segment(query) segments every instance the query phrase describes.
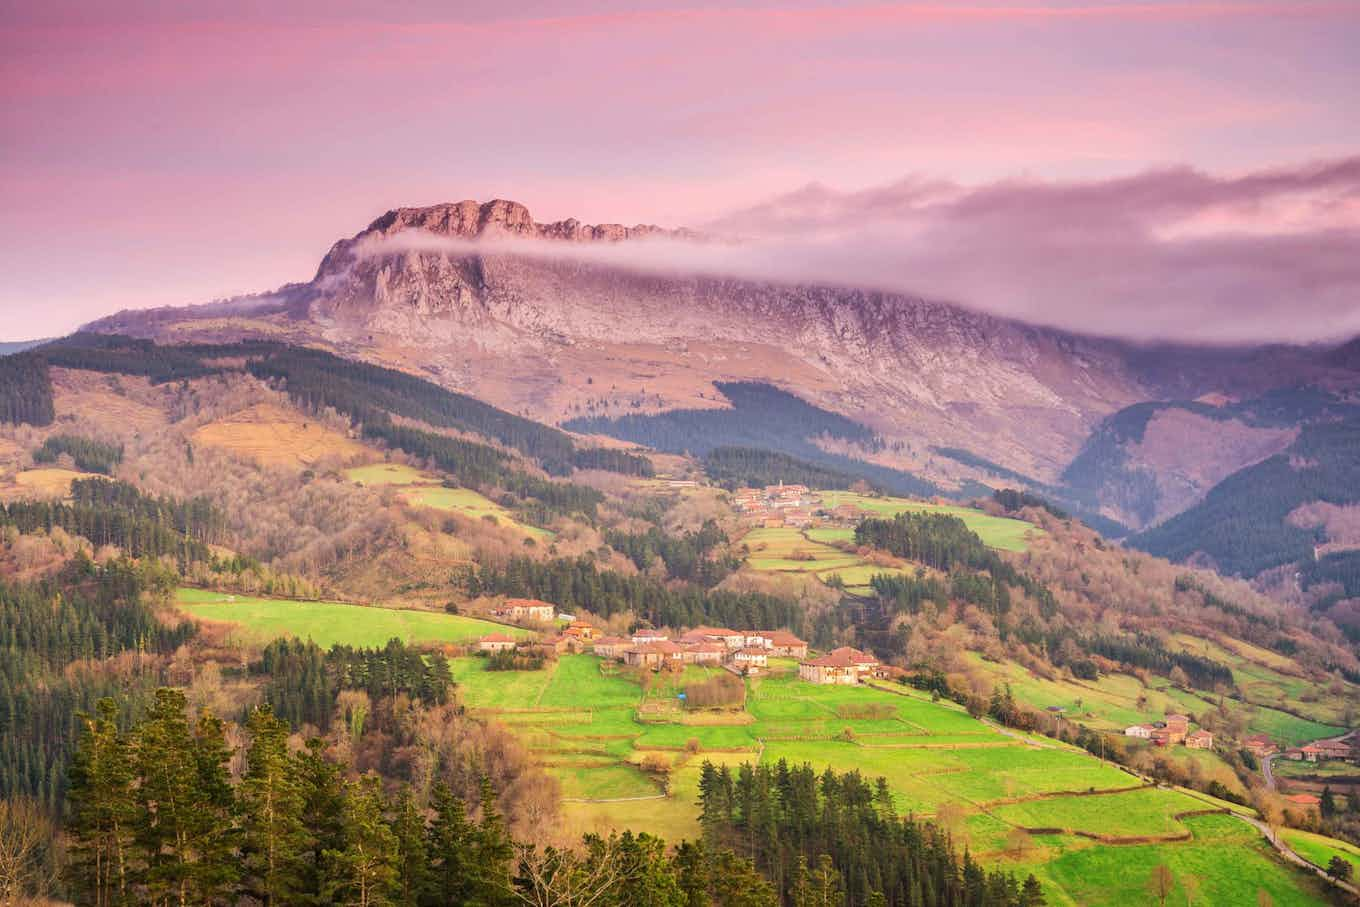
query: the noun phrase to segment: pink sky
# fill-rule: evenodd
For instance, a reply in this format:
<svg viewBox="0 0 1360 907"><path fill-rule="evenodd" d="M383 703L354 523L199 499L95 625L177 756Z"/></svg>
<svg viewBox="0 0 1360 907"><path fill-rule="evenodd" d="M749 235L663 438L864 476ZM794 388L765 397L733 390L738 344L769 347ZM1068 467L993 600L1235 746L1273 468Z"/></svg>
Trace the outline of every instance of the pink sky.
<svg viewBox="0 0 1360 907"><path fill-rule="evenodd" d="M525 202L538 219L700 224L816 181L848 194L921 176L967 185L1016 178L1098 181L1183 164L1226 176L1360 153L1360 3L1147 2L864 5L786 2L464 2L125 2L0 0L0 340L52 335L119 308L198 302L309 278L328 245L394 206L500 196Z"/></svg>

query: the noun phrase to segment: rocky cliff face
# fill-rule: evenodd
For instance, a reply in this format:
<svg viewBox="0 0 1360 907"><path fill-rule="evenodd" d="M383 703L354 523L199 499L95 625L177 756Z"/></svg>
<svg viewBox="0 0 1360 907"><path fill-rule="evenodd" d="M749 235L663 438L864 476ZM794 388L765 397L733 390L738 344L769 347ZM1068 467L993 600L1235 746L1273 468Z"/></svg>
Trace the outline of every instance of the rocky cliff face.
<svg viewBox="0 0 1360 907"><path fill-rule="evenodd" d="M1102 417L1136 402L1164 397L1173 384L1178 395L1240 391L1248 385L1300 379L1318 357L1295 351L1227 355L1209 369L1194 350L1137 350L1119 342L1073 336L909 297L839 288L775 285L695 276L651 275L547 255L524 255L474 243L505 237L553 243L608 243L686 234L650 226L586 225L574 220L537 224L523 205L500 200L392 210L328 251L312 281L282 293L273 309L254 307L249 319L196 318L194 309L148 317L128 312L93 327L172 338L261 333L326 344L351 355L417 370L446 384L543 420L720 405L714 380L765 380L873 426L890 442L875 458L946 483L983 474L934 452L933 447L961 448L1041 481L1055 480Z"/></svg>

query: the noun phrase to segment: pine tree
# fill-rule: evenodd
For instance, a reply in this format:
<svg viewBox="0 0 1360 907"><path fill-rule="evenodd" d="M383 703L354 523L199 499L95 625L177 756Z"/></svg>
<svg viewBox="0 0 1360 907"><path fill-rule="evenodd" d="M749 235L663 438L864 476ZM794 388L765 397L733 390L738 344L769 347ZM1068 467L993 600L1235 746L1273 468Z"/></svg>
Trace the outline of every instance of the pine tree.
<svg viewBox="0 0 1360 907"><path fill-rule="evenodd" d="M242 860L252 895L268 906L290 903L301 887L304 869L302 863L309 839L302 819L303 795L296 764L287 751L289 728L267 705L254 709L246 722L251 744L247 753L247 766L239 788L243 827Z"/></svg>
<svg viewBox="0 0 1360 907"><path fill-rule="evenodd" d="M138 778L136 840L146 865L143 881L151 900L177 903L181 905L214 903L233 880L235 873L232 857L233 799L227 773L228 752L221 721L206 714L192 733L185 712L185 695L179 690L158 689L147 720L138 727L134 741L136 774Z"/></svg>
<svg viewBox="0 0 1360 907"><path fill-rule="evenodd" d="M454 796L447 784L442 780L433 785L431 804L434 814L428 833L426 848L432 875L430 891L425 903L432 905L462 904L470 898L472 868L469 864L473 842L473 828L467 819L465 806L462 800Z"/></svg>
<svg viewBox="0 0 1360 907"><path fill-rule="evenodd" d="M375 775L369 775L345 786L343 806L344 845L342 849L325 851L327 870L321 892L333 903L353 904L357 907L388 907L395 903L397 876L397 839L383 814L383 800L380 781Z"/></svg>
<svg viewBox="0 0 1360 907"><path fill-rule="evenodd" d="M1329 785L1325 785L1320 798L1320 812L1323 818L1333 818L1338 812L1335 796L1333 791Z"/></svg>
<svg viewBox="0 0 1360 907"><path fill-rule="evenodd" d="M308 740L307 749L295 758L295 768L301 789L303 803L302 818L307 849L302 862L302 883L295 902L304 905L326 905L331 903L324 890L329 867L327 853L340 851L345 846L344 823L345 788L338 767L326 759L323 741L316 739Z"/></svg>
<svg viewBox="0 0 1360 907"><path fill-rule="evenodd" d="M118 709L113 699L99 699L96 716L83 716L83 736L71 762L69 791L70 817L67 827L73 841L77 871L74 875L77 888L89 903L102 907L124 902L128 894L129 863L135 812L132 789L133 771L127 742L117 732Z"/></svg>
<svg viewBox="0 0 1360 907"><path fill-rule="evenodd" d="M430 889L432 882L426 844L426 829L424 819L416 805L411 789L407 786L402 789L396 806L393 827L397 845L398 869L398 902L406 907L417 907Z"/></svg>
<svg viewBox="0 0 1360 907"><path fill-rule="evenodd" d="M474 838L476 845L472 892L474 899L488 905L502 903L507 899L507 883L514 854L514 845L505 826L505 822L498 809L495 790L488 776L482 775L479 794L481 815Z"/></svg>

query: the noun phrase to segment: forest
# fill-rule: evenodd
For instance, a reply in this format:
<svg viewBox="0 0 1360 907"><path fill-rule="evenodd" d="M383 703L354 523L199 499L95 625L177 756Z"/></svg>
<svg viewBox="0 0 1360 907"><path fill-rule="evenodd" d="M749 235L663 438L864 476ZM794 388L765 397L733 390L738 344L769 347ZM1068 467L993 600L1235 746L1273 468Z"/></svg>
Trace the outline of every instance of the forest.
<svg viewBox="0 0 1360 907"><path fill-rule="evenodd" d="M499 595L549 600L566 609L586 608L601 619L628 611L657 627L691 627L701 625L716 625L749 628L786 628L797 634L802 631L803 611L795 602L768 594L703 588L691 583L667 583L642 575L628 575L599 568L588 555L577 559L561 558L540 561L522 557L510 559L505 565L482 564L467 568L455 577L455 582L468 597Z"/></svg>
<svg viewBox="0 0 1360 907"><path fill-rule="evenodd" d="M0 526L10 525L25 533L49 532L56 527L87 539L96 546L114 545L134 557L172 555L182 564L210 560L212 555L208 546L226 541L225 517L204 498L187 501L147 496L129 483L98 478L72 481L70 502L22 500L0 505Z"/></svg>
<svg viewBox="0 0 1360 907"><path fill-rule="evenodd" d="M633 533L607 528L602 535L609 546L629 558L639 570L647 570L659 557L670 577L712 588L741 566L741 559L731 552L718 553L714 550L729 544L729 538L711 518L699 528L678 534L668 533L656 526L649 527L645 532Z"/></svg>
<svg viewBox="0 0 1360 907"><path fill-rule="evenodd" d="M115 467L123 461L124 446L110 444L72 434L56 434L48 437L40 448L33 452L33 462L40 464L56 463L62 455L70 456L77 470L111 475Z"/></svg>
<svg viewBox="0 0 1360 907"><path fill-rule="evenodd" d="M1296 507L1316 500L1340 505L1360 501L1360 417L1352 414L1347 420L1306 425L1290 449L1231 475L1210 490L1202 502L1161 524L1129 538L1128 544L1169 560L1182 560L1203 551L1224 574L1250 577L1280 565L1311 559L1313 545L1324 541L1318 530L1295 527L1285 520Z"/></svg>
<svg viewBox="0 0 1360 907"><path fill-rule="evenodd" d="M883 443L870 428L816 406L773 386L754 382L717 382L717 386L732 408L716 409L673 410L653 415L627 415L619 417L582 417L563 424L568 430L609 436L673 453L687 453L704 459L717 448L746 448L781 453L835 473L845 473L896 493L929 496L939 491L932 483L905 472L822 450L814 441L823 437L852 443L872 451ZM742 459L754 465L749 455L721 455L734 468Z"/></svg>
<svg viewBox="0 0 1360 907"><path fill-rule="evenodd" d="M704 471L711 479L729 491L741 487L762 487L783 481L788 484L800 484L819 489L848 489L857 483L865 482L863 477L799 459L779 452L757 448L730 446L720 446L712 449L703 457Z"/></svg>
<svg viewBox="0 0 1360 907"><path fill-rule="evenodd" d="M703 764L699 790L701 820L706 840L733 848L773 880L784 904L841 904L857 907L879 904L918 907L947 904L1006 907L1037 907L1047 902L1033 875L1021 882L1007 872L985 871L966 852L961 858L945 833L934 824L896 815L890 790L882 777L871 783L854 771L839 775L828 768L819 775L809 765L791 766L784 759L773 765L742 763L734 773L725 765Z"/></svg>

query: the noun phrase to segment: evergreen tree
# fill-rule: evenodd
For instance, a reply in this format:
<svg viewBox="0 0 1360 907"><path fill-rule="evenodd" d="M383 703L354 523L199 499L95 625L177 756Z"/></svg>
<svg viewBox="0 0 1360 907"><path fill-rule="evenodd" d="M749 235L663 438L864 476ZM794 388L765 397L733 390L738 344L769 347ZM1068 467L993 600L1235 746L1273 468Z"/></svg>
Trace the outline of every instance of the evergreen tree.
<svg viewBox="0 0 1360 907"><path fill-rule="evenodd" d="M325 757L323 741L314 739L308 741L306 750L296 757L295 764L302 795L304 836L309 848L302 861L302 883L295 902L304 905L326 905L331 903L324 890L328 869L328 853L337 852L344 847L344 815L345 791L339 768Z"/></svg>
<svg viewBox="0 0 1360 907"><path fill-rule="evenodd" d="M132 843L135 809L132 790L133 771L127 744L117 731L118 708L112 698L99 700L96 716L82 716L84 731L70 765L70 816L67 827L73 841L75 886L83 902L102 907L126 902L128 895L129 854Z"/></svg>
<svg viewBox="0 0 1360 907"><path fill-rule="evenodd" d="M396 903L398 847L396 836L383 815L384 804L380 781L374 774L344 785L342 821L344 843L342 848L325 851L326 872L321 890L330 903L354 904L358 907L387 907Z"/></svg>
<svg viewBox="0 0 1360 907"><path fill-rule="evenodd" d="M266 705L254 709L246 722L250 741L246 769L239 787L243 829L242 860L252 895L268 906L290 903L301 887L304 870L302 863L308 840L303 820L303 795L296 764L287 751L288 725Z"/></svg>
<svg viewBox="0 0 1360 907"><path fill-rule="evenodd" d="M466 902L471 895L473 869L470 864L474 845L474 829L467 818L465 805L462 800L454 795L446 783L440 779L432 788L431 805L434 815L429 828L426 849L431 869L431 886L424 903L431 905L457 904Z"/></svg>
<svg viewBox="0 0 1360 907"><path fill-rule="evenodd" d="M218 903L235 876L232 846L234 803L227 773L228 752L222 722L206 714L192 731L185 714L186 702L181 690L158 689L147 720L138 727L133 744L136 773L136 843L145 866L140 879L151 901L185 904Z"/></svg>
<svg viewBox="0 0 1360 907"><path fill-rule="evenodd" d="M514 846L497 805L495 791L488 776L484 775L480 779L479 800L481 815L474 837L476 857L471 892L475 901L489 906L507 901L507 884L514 855Z"/></svg>
<svg viewBox="0 0 1360 907"><path fill-rule="evenodd" d="M404 786L395 807L393 826L397 847L398 891L398 903L406 907L417 907L430 889L432 881L426 842L426 832L425 821L416 804L410 786Z"/></svg>

